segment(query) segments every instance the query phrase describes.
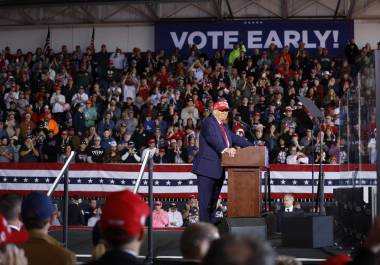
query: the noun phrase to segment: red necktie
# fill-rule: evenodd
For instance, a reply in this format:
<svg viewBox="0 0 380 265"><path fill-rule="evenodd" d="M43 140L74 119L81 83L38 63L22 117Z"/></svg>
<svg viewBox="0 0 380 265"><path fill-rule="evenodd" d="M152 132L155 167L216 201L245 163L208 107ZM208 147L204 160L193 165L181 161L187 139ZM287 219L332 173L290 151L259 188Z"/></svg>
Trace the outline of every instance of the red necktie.
<svg viewBox="0 0 380 265"><path fill-rule="evenodd" d="M220 123L220 127L222 132L223 137L227 147L229 147L229 143L226 132L224 126L224 124L222 123Z"/></svg>

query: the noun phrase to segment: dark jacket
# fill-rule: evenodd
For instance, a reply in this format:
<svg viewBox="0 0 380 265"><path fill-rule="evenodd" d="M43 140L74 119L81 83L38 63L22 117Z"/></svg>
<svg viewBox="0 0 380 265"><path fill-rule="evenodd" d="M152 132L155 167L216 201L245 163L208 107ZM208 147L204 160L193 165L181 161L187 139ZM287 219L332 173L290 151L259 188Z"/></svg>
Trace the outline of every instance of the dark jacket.
<svg viewBox="0 0 380 265"><path fill-rule="evenodd" d="M107 251L102 257L95 261L91 261L85 264L88 265L128 265L141 265L142 263L134 256L133 255L123 251L115 250L110 250L112 251Z"/></svg>
<svg viewBox="0 0 380 265"><path fill-rule="evenodd" d="M286 209L282 208L276 212L277 222L277 231L280 232L282 231L282 225L284 221L288 218L300 217L303 216L304 213L302 209L297 208L293 208L293 212L285 212L285 210Z"/></svg>
<svg viewBox="0 0 380 265"><path fill-rule="evenodd" d="M81 132L82 134L85 130L85 120L84 113L78 111L74 113L73 120L73 126L75 130L76 133Z"/></svg>
<svg viewBox="0 0 380 265"><path fill-rule="evenodd" d="M221 179L223 176L223 169L221 165L221 152L226 148L227 148L221 128L216 118L212 115L202 122L199 138L199 152L195 158L193 163L192 172L196 174L216 179ZM224 125L224 129L231 147L236 145L242 147L247 147L253 145L244 138L236 135L233 133Z"/></svg>
<svg viewBox="0 0 380 265"><path fill-rule="evenodd" d="M84 214L83 210L81 209L79 205L72 203L70 203L68 209L68 224L76 226L75 225L79 226L81 225L85 225L85 221Z"/></svg>

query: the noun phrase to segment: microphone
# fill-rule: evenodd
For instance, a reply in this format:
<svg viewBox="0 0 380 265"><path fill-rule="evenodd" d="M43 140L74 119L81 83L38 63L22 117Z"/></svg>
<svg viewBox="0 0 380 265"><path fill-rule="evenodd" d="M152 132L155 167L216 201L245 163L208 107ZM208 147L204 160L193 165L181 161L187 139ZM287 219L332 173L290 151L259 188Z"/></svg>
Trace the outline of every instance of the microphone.
<svg viewBox="0 0 380 265"><path fill-rule="evenodd" d="M235 116L233 119L233 120L238 122L248 129L251 130L251 126L250 126L246 123L237 117Z"/></svg>
<svg viewBox="0 0 380 265"><path fill-rule="evenodd" d="M241 120L236 117L234 117L233 120L238 122L245 127L245 128L249 134L250 138L252 139L250 140L254 140L255 138L253 130L252 132L252 127L248 124Z"/></svg>

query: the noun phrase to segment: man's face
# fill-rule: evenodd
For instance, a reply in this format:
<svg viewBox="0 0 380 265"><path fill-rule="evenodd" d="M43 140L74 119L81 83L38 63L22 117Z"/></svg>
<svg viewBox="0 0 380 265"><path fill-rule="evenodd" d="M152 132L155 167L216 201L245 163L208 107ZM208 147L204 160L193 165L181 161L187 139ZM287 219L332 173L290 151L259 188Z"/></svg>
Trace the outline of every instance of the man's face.
<svg viewBox="0 0 380 265"><path fill-rule="evenodd" d="M219 121L223 122L227 120L228 116L228 110L224 110L222 111L218 110L214 110L214 115Z"/></svg>
<svg viewBox="0 0 380 265"><path fill-rule="evenodd" d="M294 198L290 196L286 196L284 197L284 201L283 203L286 208L288 208L292 206L293 206L294 199L292 199Z"/></svg>
<svg viewBox="0 0 380 265"><path fill-rule="evenodd" d="M90 202L90 206L92 209L96 209L97 205L97 201L95 200L91 200Z"/></svg>
<svg viewBox="0 0 380 265"><path fill-rule="evenodd" d="M295 155L297 152L295 147L292 147L290 150L290 154L293 155Z"/></svg>

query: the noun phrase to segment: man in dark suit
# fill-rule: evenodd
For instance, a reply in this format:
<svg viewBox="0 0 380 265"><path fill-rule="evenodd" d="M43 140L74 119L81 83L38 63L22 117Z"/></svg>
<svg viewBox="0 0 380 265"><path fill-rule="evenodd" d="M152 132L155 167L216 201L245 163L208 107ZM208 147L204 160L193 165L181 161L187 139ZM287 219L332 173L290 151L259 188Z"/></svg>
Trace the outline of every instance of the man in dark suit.
<svg viewBox="0 0 380 265"><path fill-rule="evenodd" d="M220 100L214 104L213 114L203 120L199 137L199 153L195 158L193 164L192 172L197 175L198 185L198 190L200 205L200 221L211 222L216 208L216 204L225 178L225 173L221 163L221 156L224 152L233 157L237 151L233 146L245 147L253 145L245 139L234 134L229 130L225 124L228 116L229 106L226 100Z"/></svg>
<svg viewBox="0 0 380 265"><path fill-rule="evenodd" d="M144 227L145 221L149 214L149 208L145 202L139 197L127 190L124 191L115 192L109 197L104 205L100 223L100 228L103 236L107 243L108 249L106 253L96 261L92 261L86 264L89 265L122 265L126 264L133 265L138 265L142 264L137 257L144 238Z"/></svg>
<svg viewBox="0 0 380 265"><path fill-rule="evenodd" d="M304 213L302 209L295 207L294 200L294 196L290 194L285 194L283 198L283 206L281 209L276 212L277 224L277 231L281 231L282 224L286 219L287 218L291 218L303 216Z"/></svg>

